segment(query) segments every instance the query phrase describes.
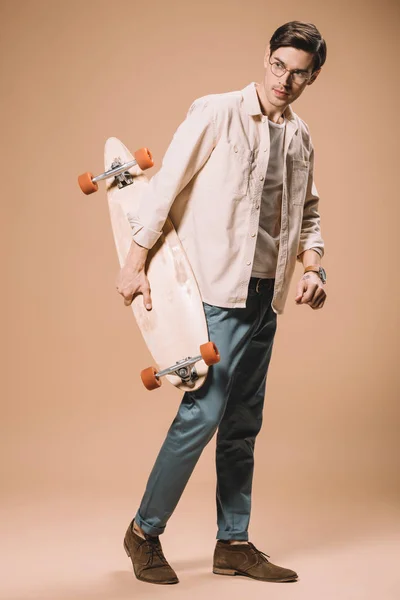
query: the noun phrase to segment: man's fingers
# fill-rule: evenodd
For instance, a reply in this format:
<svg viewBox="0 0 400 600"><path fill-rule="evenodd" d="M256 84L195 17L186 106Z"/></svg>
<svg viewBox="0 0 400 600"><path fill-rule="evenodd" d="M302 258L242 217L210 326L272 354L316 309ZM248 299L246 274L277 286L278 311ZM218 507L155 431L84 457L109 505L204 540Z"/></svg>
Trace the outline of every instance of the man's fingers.
<svg viewBox="0 0 400 600"><path fill-rule="evenodd" d="M152 304L151 293L149 285L147 285L135 290L129 289L120 289L118 286L117 289L118 293L124 298L124 303L126 307L132 304L132 302L136 295L141 294L143 295L143 303L147 310L152 310Z"/></svg>
<svg viewBox="0 0 400 600"><path fill-rule="evenodd" d="M307 277L300 280L297 286L295 300L297 304L308 304L314 309L322 308L324 304L326 298L326 294L323 288L309 277Z"/></svg>
<svg viewBox="0 0 400 600"><path fill-rule="evenodd" d="M147 283L143 289L143 301L144 305L147 310L151 310L152 308L151 292L149 284Z"/></svg>
<svg viewBox="0 0 400 600"><path fill-rule="evenodd" d="M304 292L307 286L305 280L301 280L297 287L297 293L295 299L295 301L299 301L301 299Z"/></svg>
<svg viewBox="0 0 400 600"><path fill-rule="evenodd" d="M313 284L308 287L308 289L306 293L302 298L301 302L304 303L311 303L315 300L314 296L319 288L317 284Z"/></svg>
<svg viewBox="0 0 400 600"><path fill-rule="evenodd" d="M311 304L310 304L313 309L323 308L322 307L326 299L326 295L324 291L322 290L321 289L321 293L316 296Z"/></svg>
<svg viewBox="0 0 400 600"><path fill-rule="evenodd" d="M130 306L133 300L133 294L126 296L124 296L124 302L125 306Z"/></svg>

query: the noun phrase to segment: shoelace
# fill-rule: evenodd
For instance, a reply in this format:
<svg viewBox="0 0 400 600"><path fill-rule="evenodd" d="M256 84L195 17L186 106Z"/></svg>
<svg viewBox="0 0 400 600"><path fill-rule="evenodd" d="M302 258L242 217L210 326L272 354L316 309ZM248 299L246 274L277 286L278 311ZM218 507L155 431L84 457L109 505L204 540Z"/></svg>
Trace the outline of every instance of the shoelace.
<svg viewBox="0 0 400 600"><path fill-rule="evenodd" d="M266 562L269 562L268 559L270 556L263 552L259 550L250 542L248 542L249 545L253 550L260 558Z"/></svg>
<svg viewBox="0 0 400 600"><path fill-rule="evenodd" d="M160 542L158 537L150 536L145 534L145 539L148 545L148 550L145 554L151 555L151 563L152 563L155 555L164 563L168 563L163 553Z"/></svg>

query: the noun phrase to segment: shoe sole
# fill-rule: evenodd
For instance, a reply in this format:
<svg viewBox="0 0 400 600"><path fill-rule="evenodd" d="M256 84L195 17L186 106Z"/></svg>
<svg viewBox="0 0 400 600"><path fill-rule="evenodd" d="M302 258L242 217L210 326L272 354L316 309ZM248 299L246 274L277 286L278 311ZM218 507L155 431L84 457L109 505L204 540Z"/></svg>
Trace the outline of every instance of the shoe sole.
<svg viewBox="0 0 400 600"><path fill-rule="evenodd" d="M276 582L293 582L297 581L298 577L290 577L278 579L270 579L255 577L247 573L236 570L228 569L223 569L214 567L213 572L214 574L230 576L237 576L235 575L243 576L257 580L261 581Z"/></svg>
<svg viewBox="0 0 400 600"><path fill-rule="evenodd" d="M155 581L149 580L139 577L136 573L134 565L132 561L133 569L135 575L138 580L148 583L163 585L169 585L179 583L179 579L174 580L170 581ZM125 541L124 539L123 546L128 557L132 560L128 547L127 546Z"/></svg>

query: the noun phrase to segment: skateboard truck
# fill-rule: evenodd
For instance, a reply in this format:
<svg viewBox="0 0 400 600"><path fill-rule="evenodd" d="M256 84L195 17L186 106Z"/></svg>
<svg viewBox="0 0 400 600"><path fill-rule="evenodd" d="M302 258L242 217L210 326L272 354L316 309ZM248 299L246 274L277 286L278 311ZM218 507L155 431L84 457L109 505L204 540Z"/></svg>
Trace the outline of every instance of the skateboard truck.
<svg viewBox="0 0 400 600"><path fill-rule="evenodd" d="M129 171L126 170L114 176L117 181L118 183L118 188L121 189L133 183L133 177ZM111 167L111 171L115 171L120 168L124 166L120 158L118 156L112 163Z"/></svg>
<svg viewBox="0 0 400 600"><path fill-rule="evenodd" d="M159 378L165 375L170 374L174 374L181 378L181 381L186 383L194 385L194 383L199 377L196 370L195 365L196 362L202 359L201 355L194 357L187 357L187 358L177 362L175 365L157 373L156 376Z"/></svg>
<svg viewBox="0 0 400 600"><path fill-rule="evenodd" d="M128 162L123 164L119 158L114 160L111 166L111 169L95 177L89 172L81 174L78 178L78 183L82 191L88 195L97 191L98 189L98 183L96 182L115 176L118 180L118 187L121 188L132 183L132 178L129 172L125 173L133 166L138 165L143 171L155 165L149 148L144 147L137 150L134 154L134 160Z"/></svg>
<svg viewBox="0 0 400 600"><path fill-rule="evenodd" d="M200 346L200 355L193 357L188 357L177 362L170 367L158 372L153 366L145 369L141 372L141 378L144 385L148 390L158 389L161 385L161 377L170 374L174 374L181 378L181 381L185 383L189 386L194 386L194 382L199 378L194 364L202 359L209 366L218 363L220 359L220 355L215 344L210 341Z"/></svg>

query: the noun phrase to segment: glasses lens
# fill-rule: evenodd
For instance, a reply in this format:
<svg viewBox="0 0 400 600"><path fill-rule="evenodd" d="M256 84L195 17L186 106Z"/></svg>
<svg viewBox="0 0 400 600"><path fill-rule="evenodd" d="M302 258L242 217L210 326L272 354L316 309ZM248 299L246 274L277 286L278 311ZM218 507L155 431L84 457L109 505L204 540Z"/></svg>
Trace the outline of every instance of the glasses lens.
<svg viewBox="0 0 400 600"><path fill-rule="evenodd" d="M293 76L294 81L299 84L300 84L307 80L308 78L308 77L307 73L294 73Z"/></svg>
<svg viewBox="0 0 400 600"><path fill-rule="evenodd" d="M273 64L272 62L271 69L272 71L276 76L280 76L284 73L285 69L278 63L274 62Z"/></svg>

